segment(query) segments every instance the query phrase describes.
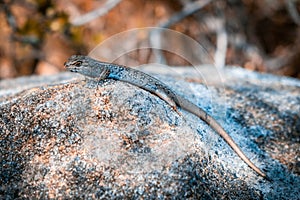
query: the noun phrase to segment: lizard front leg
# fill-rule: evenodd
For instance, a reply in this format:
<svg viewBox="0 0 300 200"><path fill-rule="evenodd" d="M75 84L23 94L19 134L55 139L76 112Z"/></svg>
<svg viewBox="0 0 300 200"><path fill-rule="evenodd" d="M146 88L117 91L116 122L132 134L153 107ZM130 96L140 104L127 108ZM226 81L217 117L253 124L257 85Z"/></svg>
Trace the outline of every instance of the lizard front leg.
<svg viewBox="0 0 300 200"><path fill-rule="evenodd" d="M102 80L106 79L109 75L110 74L110 70L107 68L102 68L100 72L98 77L96 77L96 80L99 82Z"/></svg>
<svg viewBox="0 0 300 200"><path fill-rule="evenodd" d="M88 80L88 82L92 83L96 83L98 89L98 87L100 82L108 77L110 73L110 70L107 68L101 68L101 72L100 70L94 72L96 73L100 76L94 77L90 77L86 76L86 80Z"/></svg>
<svg viewBox="0 0 300 200"><path fill-rule="evenodd" d="M105 79L109 76L110 72L111 71L107 68L102 68L100 72L99 71L99 76L94 79L97 83L97 88L98 88L100 81L104 80Z"/></svg>

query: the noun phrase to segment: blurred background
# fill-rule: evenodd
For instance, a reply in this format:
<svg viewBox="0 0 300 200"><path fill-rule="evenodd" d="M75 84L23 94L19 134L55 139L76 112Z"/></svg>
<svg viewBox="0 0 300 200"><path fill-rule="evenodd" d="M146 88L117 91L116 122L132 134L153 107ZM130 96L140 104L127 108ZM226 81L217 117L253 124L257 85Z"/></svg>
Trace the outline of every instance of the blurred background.
<svg viewBox="0 0 300 200"><path fill-rule="evenodd" d="M237 65L252 70L300 78L300 0L197 0L84 0L0 0L0 35L1 39L0 48L0 79L10 78L27 75L46 75L58 73L64 70L63 64L71 54L87 54L100 43L116 34L133 28L154 27L168 28L182 33L194 39L203 45L210 57L214 58L219 65ZM125 64L137 63L142 64L154 61L153 51L151 49L131 51L127 56L131 59ZM169 52L160 52L168 65L177 66L190 65L187 61ZM136 45L140 42L138 38L134 38L118 45ZM183 44L173 41L174 48Z"/></svg>

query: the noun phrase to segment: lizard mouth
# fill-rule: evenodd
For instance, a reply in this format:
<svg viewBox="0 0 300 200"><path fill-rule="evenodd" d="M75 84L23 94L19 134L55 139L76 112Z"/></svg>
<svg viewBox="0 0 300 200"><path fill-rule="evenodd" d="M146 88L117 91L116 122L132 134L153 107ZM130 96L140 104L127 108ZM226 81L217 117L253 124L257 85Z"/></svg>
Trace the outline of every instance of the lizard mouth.
<svg viewBox="0 0 300 200"><path fill-rule="evenodd" d="M74 67L76 68L68 66L67 66L65 66L66 69L71 72L78 72L78 68Z"/></svg>
<svg viewBox="0 0 300 200"><path fill-rule="evenodd" d="M68 70L72 72L77 72L79 71L75 68L69 68Z"/></svg>

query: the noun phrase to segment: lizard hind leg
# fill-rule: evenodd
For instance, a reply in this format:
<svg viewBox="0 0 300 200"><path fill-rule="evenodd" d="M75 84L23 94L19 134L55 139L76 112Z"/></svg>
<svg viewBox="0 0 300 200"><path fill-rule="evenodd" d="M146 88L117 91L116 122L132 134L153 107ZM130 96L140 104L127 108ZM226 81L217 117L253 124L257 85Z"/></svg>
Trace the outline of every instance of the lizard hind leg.
<svg viewBox="0 0 300 200"><path fill-rule="evenodd" d="M178 111L180 110L176 109L178 108L176 105L171 107L173 108L173 110L180 116L182 117L182 113Z"/></svg>
<svg viewBox="0 0 300 200"><path fill-rule="evenodd" d="M176 101L174 101L163 92L155 92L154 94L163 100L168 104L169 104L174 111L180 116L182 116L182 114L178 111L177 107L178 108L175 102Z"/></svg>

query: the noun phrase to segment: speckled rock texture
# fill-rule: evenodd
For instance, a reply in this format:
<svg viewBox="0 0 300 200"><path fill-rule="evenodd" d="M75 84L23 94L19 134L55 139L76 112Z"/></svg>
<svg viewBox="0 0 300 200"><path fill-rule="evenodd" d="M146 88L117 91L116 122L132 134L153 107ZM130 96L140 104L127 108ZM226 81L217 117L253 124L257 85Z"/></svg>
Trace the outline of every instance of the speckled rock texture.
<svg viewBox="0 0 300 200"><path fill-rule="evenodd" d="M180 109L181 116L159 98L141 89L126 83L110 80L97 83L75 74L65 73L50 77L27 77L0 81L0 199L95 199L99 198L114 199L300 199L300 80L259 74L238 68L228 68L217 75L213 74L210 67L196 69L186 68L178 68L174 71L152 73L179 94L184 96L214 116L253 162L269 175L273 181L265 180L259 176L240 159L220 136L200 119Z"/></svg>

